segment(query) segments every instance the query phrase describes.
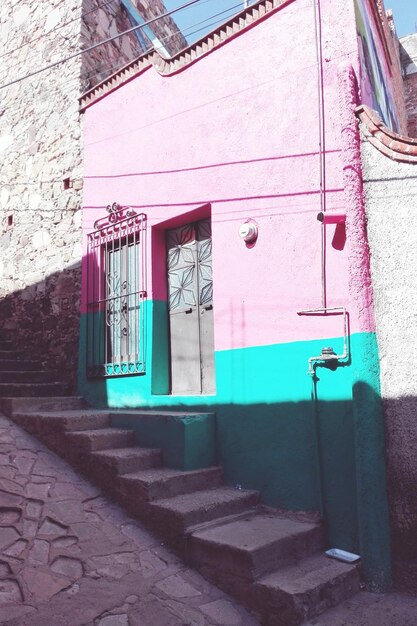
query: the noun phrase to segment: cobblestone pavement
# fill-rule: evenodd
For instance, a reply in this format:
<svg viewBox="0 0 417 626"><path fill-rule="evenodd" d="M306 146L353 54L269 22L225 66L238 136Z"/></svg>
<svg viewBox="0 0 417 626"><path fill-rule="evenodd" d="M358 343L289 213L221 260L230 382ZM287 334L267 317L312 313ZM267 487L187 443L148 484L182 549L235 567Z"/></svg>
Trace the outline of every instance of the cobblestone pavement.
<svg viewBox="0 0 417 626"><path fill-rule="evenodd" d="M182 563L139 524L129 517L116 505L102 497L99 491L76 473L63 461L39 442L0 414L0 623L10 626L77 626L82 625L107 626L256 626L258 622L220 591Z"/></svg>
<svg viewBox="0 0 417 626"><path fill-rule="evenodd" d="M13 626L257 626L258 622L228 597L181 562L154 537L116 505L102 497L99 491L42 444L0 414L0 625ZM396 593L382 595L361 593L310 622L305 626L417 626L417 597Z"/></svg>

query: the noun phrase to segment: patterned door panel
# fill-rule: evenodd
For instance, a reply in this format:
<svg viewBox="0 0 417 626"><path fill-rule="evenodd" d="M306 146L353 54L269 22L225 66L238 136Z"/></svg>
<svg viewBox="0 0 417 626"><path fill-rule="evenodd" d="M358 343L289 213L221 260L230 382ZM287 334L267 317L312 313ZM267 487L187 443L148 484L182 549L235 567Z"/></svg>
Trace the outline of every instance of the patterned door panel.
<svg viewBox="0 0 417 626"><path fill-rule="evenodd" d="M172 393L208 393L212 391L214 378L213 333L212 301L213 297L212 269L211 264L212 252L210 219L168 231L167 236L168 293L169 301L171 360L171 383Z"/></svg>

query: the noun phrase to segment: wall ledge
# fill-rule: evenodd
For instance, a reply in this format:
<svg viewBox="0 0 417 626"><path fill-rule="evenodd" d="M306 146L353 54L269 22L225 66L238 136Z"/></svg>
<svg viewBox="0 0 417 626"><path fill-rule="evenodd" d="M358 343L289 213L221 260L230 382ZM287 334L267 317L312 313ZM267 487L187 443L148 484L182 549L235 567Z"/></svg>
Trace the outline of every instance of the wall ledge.
<svg viewBox="0 0 417 626"><path fill-rule="evenodd" d="M164 58L154 48L127 64L85 93L79 98L80 110L81 112L105 96L122 86L148 69L152 67L162 76L171 76L181 71L222 46L226 43L285 6L291 4L295 0L257 0L259 1L239 13L191 45L170 58Z"/></svg>
<svg viewBox="0 0 417 626"><path fill-rule="evenodd" d="M362 131L367 140L377 149L383 154L392 160L399 162L410 163L417 163L417 139L395 133L384 125L377 112L366 105L361 104L355 110L356 115L360 122Z"/></svg>

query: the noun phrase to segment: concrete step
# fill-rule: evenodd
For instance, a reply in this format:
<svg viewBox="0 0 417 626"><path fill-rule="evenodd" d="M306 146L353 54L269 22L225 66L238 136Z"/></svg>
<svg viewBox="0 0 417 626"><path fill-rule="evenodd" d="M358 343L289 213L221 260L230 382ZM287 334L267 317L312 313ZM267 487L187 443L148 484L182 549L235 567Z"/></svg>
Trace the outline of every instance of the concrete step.
<svg viewBox="0 0 417 626"><path fill-rule="evenodd" d="M263 577L253 584L250 601L253 608L257 607L265 617L263 623L269 626L296 626L319 615L329 608L338 604L359 591L360 580L358 567L333 560L321 554L304 560L298 565L284 568Z"/></svg>
<svg viewBox="0 0 417 626"><path fill-rule="evenodd" d="M0 370L0 383L10 382L13 383L44 383L53 382L56 377L54 372L43 370L41 369L37 371L23 369L26 364L23 360L22 363L22 370Z"/></svg>
<svg viewBox="0 0 417 626"><path fill-rule="evenodd" d="M162 532L169 535L181 535L191 526L199 524L218 518L244 511L252 508L258 503L259 493L255 491L236 490L230 487L221 487L208 490L199 491L170 498L157 500L150 505L152 515Z"/></svg>
<svg viewBox="0 0 417 626"><path fill-rule="evenodd" d="M14 412L14 421L25 427L30 425L32 432L37 432L41 433L45 431L51 432L53 431L60 432L94 430L102 428L106 428L110 426L110 414L106 411L86 409L59 411Z"/></svg>
<svg viewBox="0 0 417 626"><path fill-rule="evenodd" d="M100 450L105 450L117 448L123 448L135 445L135 432L130 430L111 428L102 428L95 430L88 430L67 432L66 436L68 445L73 446L73 449L76 454L88 453Z"/></svg>
<svg viewBox="0 0 417 626"><path fill-rule="evenodd" d="M59 383L56 382L52 383L0 383L0 397L35 397L37 398L45 396L60 396L65 394L69 390L67 385L64 383Z"/></svg>
<svg viewBox="0 0 417 626"><path fill-rule="evenodd" d="M120 409L112 412L112 426L135 429L139 443L145 447L157 447L162 449L164 464L169 467L184 470L198 469L202 467L210 467L216 465L216 437L215 414L210 412L178 411L131 409Z"/></svg>
<svg viewBox="0 0 417 626"><path fill-rule="evenodd" d="M0 360L10 360L23 359L25 355L24 351L20 350L6 349L0 349Z"/></svg>
<svg viewBox="0 0 417 626"><path fill-rule="evenodd" d="M24 397L11 397L9 393L7 397L0 398L0 408L2 412L9 416L13 416L18 413L45 411L58 411L82 409L87 404L84 398L80 396L62 396Z"/></svg>
<svg viewBox="0 0 417 626"><path fill-rule="evenodd" d="M184 471L163 467L129 473L120 476L119 481L121 490L127 495L131 494L135 497L145 501L149 502L159 499L165 499L192 492L217 487L222 484L222 470L219 466L205 469L188 471Z"/></svg>
<svg viewBox="0 0 417 626"><path fill-rule="evenodd" d="M0 339L0 350L10 351L13 350L14 345L13 341L5 339Z"/></svg>
<svg viewBox="0 0 417 626"><path fill-rule="evenodd" d="M0 372L5 371L19 371L23 370L28 371L36 371L42 369L42 365L40 361L33 360L15 359L4 359L0 361Z"/></svg>
<svg viewBox="0 0 417 626"><path fill-rule="evenodd" d="M216 568L220 562L224 575L235 575L249 580L253 580L280 567L295 563L319 551L324 545L324 534L320 524L301 522L265 512L253 515L225 524L193 532L189 540L190 559L206 569Z"/></svg>
<svg viewBox="0 0 417 626"><path fill-rule="evenodd" d="M100 471L110 471L114 476L122 474L130 476L129 472L134 472L138 470L147 470L150 468L159 467L161 463L161 452L159 449L145 448L141 448L136 446L134 447L111 449L94 452L91 455L92 465L99 467Z"/></svg>

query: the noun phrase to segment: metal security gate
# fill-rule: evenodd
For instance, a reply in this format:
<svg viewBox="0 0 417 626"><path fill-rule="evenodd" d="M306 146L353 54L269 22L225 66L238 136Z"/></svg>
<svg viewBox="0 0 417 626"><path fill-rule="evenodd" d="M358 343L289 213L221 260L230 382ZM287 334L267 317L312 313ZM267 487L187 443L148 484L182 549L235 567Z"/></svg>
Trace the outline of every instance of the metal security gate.
<svg viewBox="0 0 417 626"><path fill-rule="evenodd" d="M114 376L134 374L143 374L145 370L145 339L146 257L146 215L136 214L131 208L123 209L115 203L107 208L110 215L96 222L94 231L88 235L87 272L87 376L92 377Z"/></svg>
<svg viewBox="0 0 417 626"><path fill-rule="evenodd" d="M171 230L167 232L167 254L168 276L171 375L171 393L178 394L215 393L214 354L213 305L212 252L211 224L210 218L199 222Z"/></svg>

